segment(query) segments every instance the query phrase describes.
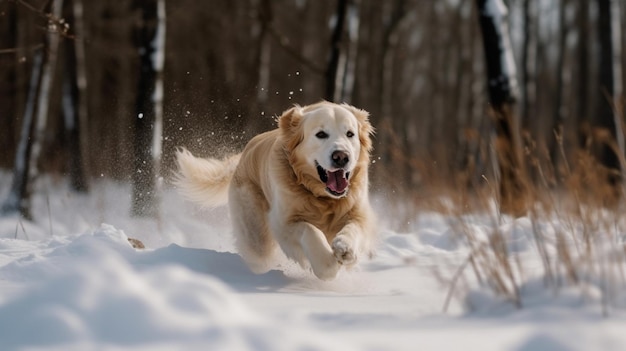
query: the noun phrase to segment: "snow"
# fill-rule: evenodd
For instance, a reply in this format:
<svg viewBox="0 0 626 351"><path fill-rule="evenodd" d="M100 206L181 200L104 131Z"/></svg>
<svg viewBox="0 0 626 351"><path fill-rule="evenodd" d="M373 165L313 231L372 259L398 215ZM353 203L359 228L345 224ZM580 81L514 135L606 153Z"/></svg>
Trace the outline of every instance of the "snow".
<svg viewBox="0 0 626 351"><path fill-rule="evenodd" d="M590 279L580 286L563 286L559 289L547 288L536 268L541 267L533 237L534 223L528 218L515 219L476 215L466 218L463 228L454 217L428 212L414 213L404 234L394 230L402 204L389 205L389 197L373 197L381 219L381 239L377 256L349 271L342 271L335 281L322 282L285 259L278 268L262 275L253 275L234 251L226 208L206 212L183 201L172 189L164 188L162 212L156 220L130 217L130 185L106 180L95 181L88 196L71 192L65 179L44 177L37 183L33 200L35 223L12 217L0 217L0 339L4 350L417 350L477 349L484 350L622 350L625 343L623 297L618 288L608 316L603 316L603 287ZM443 310L450 287L449 280L468 257L468 248L458 232L471 231L478 240L486 240L495 227L503 236L510 251L516 253L526 266L525 277L520 284L523 308L519 309L471 280L471 274L455 286L446 314ZM10 173L0 171L0 200L9 193ZM549 234L565 228L565 224L541 223ZM140 239L147 249L134 249L128 244L128 237Z"/></svg>

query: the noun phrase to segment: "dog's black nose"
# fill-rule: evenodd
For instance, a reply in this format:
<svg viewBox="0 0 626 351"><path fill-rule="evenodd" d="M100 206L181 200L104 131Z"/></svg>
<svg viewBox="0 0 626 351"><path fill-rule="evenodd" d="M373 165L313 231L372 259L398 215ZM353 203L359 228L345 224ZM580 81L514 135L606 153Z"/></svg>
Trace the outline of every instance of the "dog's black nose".
<svg viewBox="0 0 626 351"><path fill-rule="evenodd" d="M349 158L347 153L346 152L338 150L333 152L331 156L332 160L332 164L336 167L341 168L345 166L349 161Z"/></svg>

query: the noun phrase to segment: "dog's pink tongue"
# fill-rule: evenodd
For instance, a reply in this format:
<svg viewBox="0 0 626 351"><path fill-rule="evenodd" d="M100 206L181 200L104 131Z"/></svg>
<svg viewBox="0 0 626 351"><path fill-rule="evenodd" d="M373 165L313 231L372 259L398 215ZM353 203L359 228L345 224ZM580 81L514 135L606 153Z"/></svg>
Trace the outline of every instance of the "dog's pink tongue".
<svg viewBox="0 0 626 351"><path fill-rule="evenodd" d="M344 176L344 170L338 170L333 172L327 172L328 180L326 184L328 188L334 192L338 193L342 193L346 189L348 185L348 181Z"/></svg>

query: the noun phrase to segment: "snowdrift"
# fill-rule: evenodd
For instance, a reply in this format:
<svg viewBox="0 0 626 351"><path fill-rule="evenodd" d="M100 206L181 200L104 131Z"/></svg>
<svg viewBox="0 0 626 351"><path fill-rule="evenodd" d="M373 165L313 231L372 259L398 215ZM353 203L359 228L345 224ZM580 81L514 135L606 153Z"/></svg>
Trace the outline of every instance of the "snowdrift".
<svg viewBox="0 0 626 351"><path fill-rule="evenodd" d="M419 213L407 224L406 234L390 230L394 219L383 202L378 204L381 220L381 240L377 256L349 271L342 271L337 280L323 283L287 260L265 275L253 275L234 251L225 209L206 213L185 203L171 190L165 190L161 216L155 220L129 218L129 186L105 181L94 183L91 195L75 195L62 183L45 177L39 184L33 203L36 222L27 222L15 217L0 217L0 338L3 350L342 350L480 349L485 350L621 350L626 342L623 326L626 319L623 311L624 297L617 280L611 290L598 279L586 279L574 287L564 282L558 290L544 283L534 235L537 225L528 218L501 218L495 226L490 217L470 216L459 226L458 219L435 213ZM488 242L497 230L507 248L526 268L519 277L520 309L488 288L489 281L479 284L467 266L453 287L451 283L471 252L460 231L469 231L480 241ZM544 232L567 230L566 226L541 222ZM143 241L147 249L133 249L127 240L129 236ZM0 176L0 199L8 189L8 176ZM607 318L604 309L609 298L612 302Z"/></svg>

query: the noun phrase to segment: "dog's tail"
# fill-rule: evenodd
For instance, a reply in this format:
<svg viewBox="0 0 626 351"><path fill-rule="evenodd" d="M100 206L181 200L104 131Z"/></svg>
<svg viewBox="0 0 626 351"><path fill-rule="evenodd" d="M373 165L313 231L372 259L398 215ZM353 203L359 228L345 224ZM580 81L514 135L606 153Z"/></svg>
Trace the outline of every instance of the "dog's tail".
<svg viewBox="0 0 626 351"><path fill-rule="evenodd" d="M241 155L239 154L222 159L224 160L198 158L193 156L188 150L181 148L176 152L176 158L178 169L173 182L181 194L188 199L201 205L212 208L228 203L228 191L230 183Z"/></svg>

